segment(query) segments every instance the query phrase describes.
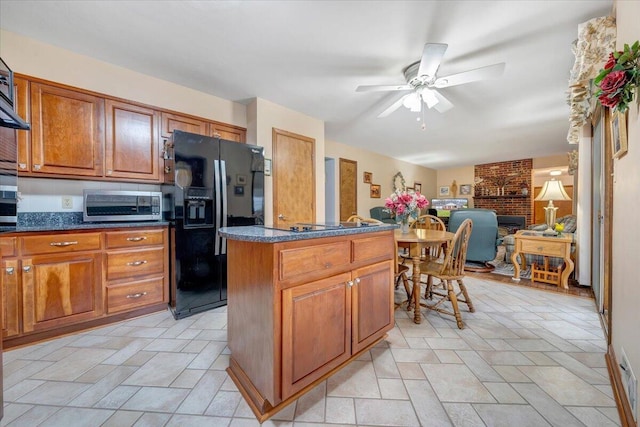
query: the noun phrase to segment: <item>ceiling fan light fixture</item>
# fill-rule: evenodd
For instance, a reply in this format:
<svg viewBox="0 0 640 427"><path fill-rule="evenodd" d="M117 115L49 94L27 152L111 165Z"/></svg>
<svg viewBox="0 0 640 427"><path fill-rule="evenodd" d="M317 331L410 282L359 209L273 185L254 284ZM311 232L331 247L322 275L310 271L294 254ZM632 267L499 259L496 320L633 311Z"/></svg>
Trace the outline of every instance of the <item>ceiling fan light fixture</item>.
<svg viewBox="0 0 640 427"><path fill-rule="evenodd" d="M419 112L420 110L421 99L418 93L414 92L409 94L404 98L403 103L404 106L414 112Z"/></svg>
<svg viewBox="0 0 640 427"><path fill-rule="evenodd" d="M425 103L427 104L428 108L431 108L436 105L439 101L434 93L431 89L427 88L421 88L419 91L420 95Z"/></svg>

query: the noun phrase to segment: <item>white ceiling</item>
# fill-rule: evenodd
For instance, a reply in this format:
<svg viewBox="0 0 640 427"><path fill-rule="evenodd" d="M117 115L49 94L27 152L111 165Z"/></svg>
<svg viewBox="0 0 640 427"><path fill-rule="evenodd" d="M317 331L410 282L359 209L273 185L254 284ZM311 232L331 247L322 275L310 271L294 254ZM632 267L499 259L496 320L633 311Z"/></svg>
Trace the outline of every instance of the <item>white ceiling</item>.
<svg viewBox="0 0 640 427"><path fill-rule="evenodd" d="M565 97L569 72L573 64L571 45L580 22L611 13L612 0L496 1L104 1L27 1L1 0L0 5L0 27L60 47L241 103L257 96L326 122L326 139L359 147L435 169L562 154L573 148L567 144L568 112ZM438 73L439 77L499 62L507 62L503 77L440 90L456 107L444 114L428 109L425 115L426 129L422 130L416 114L402 107L384 119L375 117L397 98L397 93L355 93L358 84L404 84L403 68L420 59L425 42L449 44Z"/></svg>

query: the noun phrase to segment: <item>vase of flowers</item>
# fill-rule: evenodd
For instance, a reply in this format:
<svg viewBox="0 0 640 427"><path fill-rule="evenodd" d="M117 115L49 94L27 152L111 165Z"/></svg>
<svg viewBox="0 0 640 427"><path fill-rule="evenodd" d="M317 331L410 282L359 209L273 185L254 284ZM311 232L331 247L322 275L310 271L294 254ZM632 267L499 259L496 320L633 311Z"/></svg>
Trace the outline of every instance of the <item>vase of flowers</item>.
<svg viewBox="0 0 640 427"><path fill-rule="evenodd" d="M637 94L638 89L640 86L640 41L637 41L632 45L625 44L623 50L610 53L608 61L598 75L594 78L594 83L599 89L595 94L601 104L606 107L612 108L619 112L624 113Z"/></svg>
<svg viewBox="0 0 640 427"><path fill-rule="evenodd" d="M386 210L392 213L396 219L401 225L401 229L403 233L409 233L409 219L417 219L421 208L425 208L429 203L427 199L419 192L409 191L397 190L385 199L385 206Z"/></svg>

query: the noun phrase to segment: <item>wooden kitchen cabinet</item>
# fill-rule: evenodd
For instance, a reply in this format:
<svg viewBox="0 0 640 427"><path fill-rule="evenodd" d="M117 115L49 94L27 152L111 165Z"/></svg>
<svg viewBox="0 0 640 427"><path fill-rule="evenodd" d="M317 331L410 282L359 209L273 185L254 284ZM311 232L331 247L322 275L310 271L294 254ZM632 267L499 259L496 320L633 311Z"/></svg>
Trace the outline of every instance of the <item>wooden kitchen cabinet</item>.
<svg viewBox="0 0 640 427"><path fill-rule="evenodd" d="M5 259L2 263L2 332L3 338L18 335L20 328L20 313L19 309L20 305L19 291L19 284L18 282L20 273L17 259Z"/></svg>
<svg viewBox="0 0 640 427"><path fill-rule="evenodd" d="M393 230L388 231L271 243L239 240L228 237L228 340L231 351L230 365L227 371L244 396L260 422L265 420L379 341L393 326L393 285L394 251Z"/></svg>
<svg viewBox="0 0 640 427"><path fill-rule="evenodd" d="M160 120L160 113L152 109L114 100L107 99L105 104L106 114L105 177L140 179L154 181L158 181L160 177L159 139L157 133Z"/></svg>
<svg viewBox="0 0 640 427"><path fill-rule="evenodd" d="M168 303L168 233L166 229L137 229L133 230L109 232L105 233L106 249L105 255L107 313L114 313L159 303Z"/></svg>
<svg viewBox="0 0 640 427"><path fill-rule="evenodd" d="M68 175L87 177L103 176L103 154L105 135L104 99L90 94L36 82L30 83L31 124L31 172L35 174L45 174Z"/></svg>
<svg viewBox="0 0 640 427"><path fill-rule="evenodd" d="M14 108L18 115L25 121L30 122L29 84L28 80L17 77L14 80L14 89L15 93L14 102ZM30 131L24 130L18 130L16 134L17 135L18 167L18 171L27 171L31 169L31 162Z"/></svg>
<svg viewBox="0 0 640 427"><path fill-rule="evenodd" d="M209 125L207 121L188 116L165 112L162 112L161 117L161 136L164 138L170 138L174 130L178 130L203 135L208 135Z"/></svg>
<svg viewBox="0 0 640 427"><path fill-rule="evenodd" d="M219 123L210 123L210 127L209 132L210 136L236 142L246 143L246 129L228 125L224 125Z"/></svg>

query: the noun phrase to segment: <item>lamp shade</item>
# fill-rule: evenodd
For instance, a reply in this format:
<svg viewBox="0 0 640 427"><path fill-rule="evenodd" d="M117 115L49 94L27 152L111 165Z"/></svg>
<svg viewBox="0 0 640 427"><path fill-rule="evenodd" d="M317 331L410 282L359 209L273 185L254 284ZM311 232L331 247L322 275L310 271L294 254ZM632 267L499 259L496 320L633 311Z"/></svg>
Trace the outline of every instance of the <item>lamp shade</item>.
<svg viewBox="0 0 640 427"><path fill-rule="evenodd" d="M565 191L561 181L555 180L549 180L544 183L542 189L538 195L535 199L536 201L565 200L572 200Z"/></svg>

